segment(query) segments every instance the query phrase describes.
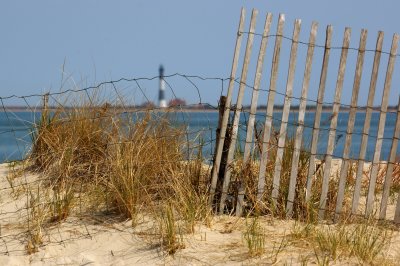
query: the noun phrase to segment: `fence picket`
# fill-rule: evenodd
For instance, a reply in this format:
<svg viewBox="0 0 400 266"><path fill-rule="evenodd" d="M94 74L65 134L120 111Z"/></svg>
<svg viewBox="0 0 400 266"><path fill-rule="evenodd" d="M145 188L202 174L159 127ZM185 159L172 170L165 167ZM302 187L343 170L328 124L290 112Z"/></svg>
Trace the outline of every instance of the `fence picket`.
<svg viewBox="0 0 400 266"><path fill-rule="evenodd" d="M356 214L358 210L359 201L361 190L362 178L365 158L368 140L368 136L370 128L371 117L373 109L373 104L376 88L378 74L379 70L381 54L383 42L384 33L379 30L376 45L374 59L370 82L368 98L367 103L366 114L364 123L361 143L360 150L358 158L358 163L356 175L352 205L352 209L351 213Z"/></svg>
<svg viewBox="0 0 400 266"><path fill-rule="evenodd" d="M293 93L293 85L296 65L297 53L299 34L300 34L301 20L297 19L295 22L292 40L292 43L290 55L287 83L281 122L281 126L280 130L277 150L275 164L272 192L272 199L275 204L278 197L280 184L280 178L282 166L282 160L285 146L285 142L287 133L287 126L289 115L292 95Z"/></svg>
<svg viewBox="0 0 400 266"><path fill-rule="evenodd" d="M332 112L331 122L329 132L328 142L326 154L325 159L325 165L322 183L321 195L319 205L319 216L318 214L320 220L324 218L326 203L327 196L329 187L330 175L331 166L336 134L336 130L340 105L341 95L343 87L344 77L346 65L348 50L350 39L351 29L347 27L345 30L340 60L334 100Z"/></svg>
<svg viewBox="0 0 400 266"><path fill-rule="evenodd" d="M323 59L321 72L317 99L317 103L314 121L310 154L310 159L308 173L307 177L306 192L306 202L310 201L311 195L311 191L313 178L315 173L315 161L316 157L319 134L322 109L323 102L325 91L329 59L330 53L332 33L332 26L328 25L326 29L326 34L324 55Z"/></svg>
<svg viewBox="0 0 400 266"><path fill-rule="evenodd" d="M365 216L371 215L373 209L373 205L375 198L375 194L374 196L377 175L380 158L381 151L383 139L382 140L385 126L386 116L391 85L392 77L393 72L395 63L397 50L398 46L399 36L398 34L394 34L388 64L385 80L383 93L382 98L380 116L379 121L377 138L370 176L370 180L367 198L366 208L365 212Z"/></svg>
<svg viewBox="0 0 400 266"><path fill-rule="evenodd" d="M350 111L348 121L345 143L343 154L343 159L340 173L338 189L336 206L335 215L335 220L337 220L342 210L342 206L344 198L345 188L347 179L348 169L350 157L350 149L355 121L357 105L358 98L360 87L364 61L367 36L367 30L363 29L361 32L360 41L358 52L356 67L353 86L353 91L351 99Z"/></svg>
<svg viewBox="0 0 400 266"><path fill-rule="evenodd" d="M268 41L268 36L272 20L272 14L268 13L265 21L264 30L259 53L256 69L256 73L254 79L254 86L252 94L251 104L250 111L247 128L246 137L243 160L243 169L245 168L250 156L251 146L253 139L253 130L255 122L255 116L257 109L257 105L259 93L259 85L260 85L266 49ZM242 181L239 188L236 210L236 215L241 216L243 211L245 188Z"/></svg>
<svg viewBox="0 0 400 266"><path fill-rule="evenodd" d="M276 88L278 69L279 68L280 50L282 41L283 29L285 18L284 14L280 14L279 16L274 50L269 89L267 104L266 116L263 131L262 150L260 158L260 167L258 181L257 199L260 203L264 194L265 188L265 178L266 168L268 160L268 153L270 148L269 144L271 131L272 127L272 120L274 105L274 101L276 93Z"/></svg>
<svg viewBox="0 0 400 266"><path fill-rule="evenodd" d="M242 35L244 25L245 13L245 9L242 7L241 11L236 41L233 59L230 77L229 84L226 97L226 108L224 112L221 125L220 136L217 142L217 149L213 166L212 171L212 175L209 196L209 205L211 208L214 198L216 189L218 174L220 166L225 137L229 118L230 108L233 90L235 83L235 78L237 70L241 44L243 33Z"/></svg>
<svg viewBox="0 0 400 266"><path fill-rule="evenodd" d="M252 48L253 44L254 36L255 29L256 19L258 12L256 9L253 9L250 22L249 33L245 53L240 82L238 95L232 128L231 138L231 142L229 148L227 162L227 166L225 171L220 202L219 212L221 215L224 211L225 203L230 182L231 169L229 166L232 161L233 161L236 144L240 115L242 106L242 102L246 85L248 68L250 61Z"/></svg>
<svg viewBox="0 0 400 266"><path fill-rule="evenodd" d="M286 210L287 216L291 217L293 209L293 203L295 196L296 181L298 172L298 166L303 135L304 125L304 120L306 109L308 92L310 80L312 66L312 62L314 51L315 41L317 32L318 24L317 22L313 22L311 28L307 53L306 62L302 87L300 103L299 107L298 120L298 126L296 132L293 154L288 196Z"/></svg>
<svg viewBox="0 0 400 266"><path fill-rule="evenodd" d="M396 122L392 142L386 173L384 185L381 202L380 210L379 219L384 219L386 218L386 214L387 206L390 190L392 184L393 178L392 173L393 175L393 169L396 158L396 154L398 145L398 143L400 136L400 95L399 98L397 111Z"/></svg>

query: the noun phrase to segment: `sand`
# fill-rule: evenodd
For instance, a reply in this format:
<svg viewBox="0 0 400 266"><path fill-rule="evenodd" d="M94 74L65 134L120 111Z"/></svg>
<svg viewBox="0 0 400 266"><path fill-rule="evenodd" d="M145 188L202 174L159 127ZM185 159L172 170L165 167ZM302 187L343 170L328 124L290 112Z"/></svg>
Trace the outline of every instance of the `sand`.
<svg viewBox="0 0 400 266"><path fill-rule="evenodd" d="M154 221L144 216L137 219L137 226L132 227L132 222L117 216L99 214L91 217L68 217L64 222L43 228L44 241L37 252L29 255L26 249L27 238L26 225L26 195L23 190L27 187L20 184L28 183L35 184L39 177L32 174L24 174L13 181L14 191L7 180L9 168L6 164L1 164L0 172L0 265L155 265L267 265L274 264L278 265L289 264L298 265L304 262L311 264L317 264L314 248L305 242L290 242L289 236L293 231L297 223L292 220L278 220L267 216L260 218L260 223L266 236L265 251L261 256L250 257L243 236L246 226L246 218L239 218L222 215L212 218L209 224L197 224L193 234L182 234L184 246L173 255L166 254L160 245L160 240L154 235ZM385 263L396 263L400 258L400 234L395 230L389 247L385 252ZM342 258L330 263L333 265L352 264L360 263L356 258Z"/></svg>

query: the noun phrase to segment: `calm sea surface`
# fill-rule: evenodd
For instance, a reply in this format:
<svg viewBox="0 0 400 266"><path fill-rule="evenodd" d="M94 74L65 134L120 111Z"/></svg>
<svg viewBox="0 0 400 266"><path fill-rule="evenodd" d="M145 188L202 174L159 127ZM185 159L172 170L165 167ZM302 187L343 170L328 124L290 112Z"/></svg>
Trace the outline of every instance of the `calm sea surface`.
<svg viewBox="0 0 400 266"><path fill-rule="evenodd" d="M0 163L13 160L19 160L25 157L29 152L31 145L31 135L33 124L40 119L40 113L24 112L6 113L0 112ZM197 141L202 140L205 145L203 151L205 156L209 156L214 151L215 143L215 131L218 121L218 112L184 112L176 115L176 119L179 124L185 124L190 133L188 137ZM338 123L334 156L342 157L345 138L345 133L348 121L348 112L341 112L338 117ZM391 146L391 139L393 136L396 116L395 112L387 114L381 157L385 161L388 157ZM355 126L352 140L351 153L351 158L357 158L359 153L363 128L365 117L365 113L359 112L356 116ZM318 154L324 154L326 150L331 113L324 111L321 121L321 128L318 149ZM379 118L379 113L373 112L372 117L367 150L367 159L371 160L374 154ZM307 112L305 119L304 144L309 145L311 141L315 112ZM296 129L295 124L297 120L297 113L291 113L289 119L288 134L293 135ZM245 126L248 116L243 114L241 115L241 125L239 131L239 138L242 143L245 136ZM282 112L276 112L273 117L274 119L273 125L275 130L279 131ZM256 118L258 128L261 128L265 119L265 112L258 112ZM400 154L400 144L397 148L398 154Z"/></svg>

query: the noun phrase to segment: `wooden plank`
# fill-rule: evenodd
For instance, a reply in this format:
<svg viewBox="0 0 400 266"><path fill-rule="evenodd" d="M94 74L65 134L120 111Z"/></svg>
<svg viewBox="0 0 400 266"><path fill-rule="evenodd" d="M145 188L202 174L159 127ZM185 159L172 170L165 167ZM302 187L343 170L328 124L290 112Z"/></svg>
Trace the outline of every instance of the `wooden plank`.
<svg viewBox="0 0 400 266"><path fill-rule="evenodd" d="M278 146L276 156L274 174L273 180L272 195L272 199L275 206L279 194L280 182L280 178L282 166L282 160L285 147L286 136L287 132L287 126L290 110L291 101L293 92L293 87L295 72L297 56L298 41L300 32L301 24L301 20L297 19L295 22L292 40L292 43L290 55L289 64L287 81L286 90L282 115L281 124L278 142Z"/></svg>
<svg viewBox="0 0 400 266"><path fill-rule="evenodd" d="M368 137L370 126L371 117L373 109L373 105L376 88L378 74L379 70L381 54L383 42L384 33L379 30L376 45L374 59L370 82L368 98L367 103L366 115L364 123L361 143L360 150L358 158L358 164L356 176L356 180L354 190L352 205L352 214L356 214L358 209L362 180L363 170L368 140Z"/></svg>
<svg viewBox="0 0 400 266"><path fill-rule="evenodd" d="M372 214L375 197L374 193L375 193L376 180L379 164L384 132L386 118L386 114L387 110L389 97L393 72L395 63L397 50L398 46L399 34L394 34L392 42L391 50L385 79L384 88L382 98L380 116L379 120L377 138L370 176L369 188L368 192L367 199L365 214L366 218Z"/></svg>
<svg viewBox="0 0 400 266"><path fill-rule="evenodd" d="M312 65L313 56L314 52L315 42L317 32L318 24L317 22L313 22L311 28L307 53L306 60L306 64L305 68L303 81L302 86L301 96L298 115L298 126L296 132L293 155L292 159L292 163L289 187L286 209L287 216L289 219L292 215L293 209L293 204L295 196L296 181L298 172L298 166L302 141L304 126L304 121L306 110L307 98L309 87Z"/></svg>
<svg viewBox="0 0 400 266"><path fill-rule="evenodd" d="M392 144L391 153L392 155L393 147L397 147L400 135L399 129L400 113L399 114L400 108L400 98L399 96L398 110L397 114L395 131L394 138ZM399 225L400 221L400 195L399 193L396 206L394 222ZM391 164L391 168L389 170L389 165L387 175L388 177L388 173L393 174L391 173L393 170L393 164ZM396 144L394 143L396 140ZM396 148L393 149L396 150Z"/></svg>
<svg viewBox="0 0 400 266"><path fill-rule="evenodd" d="M347 178L350 154L350 150L356 114L357 106L362 74L365 54L365 50L367 37L367 30L362 29L361 33L356 66L353 87L353 91L351 100L350 109L346 134L344 149L342 159L343 157L340 174L339 181L337 199L335 213L335 219L336 221L339 217L340 212L341 214L344 197L345 189Z"/></svg>
<svg viewBox="0 0 400 266"><path fill-rule="evenodd" d="M343 86L345 71L349 45L350 41L351 28L347 27L345 30L339 67L334 99L331 122L329 132L327 148L325 159L325 166L322 183L321 195L319 205L319 218L320 220L324 219L325 209L329 186L331 165L335 141L338 116L340 105L341 95Z"/></svg>
<svg viewBox="0 0 400 266"><path fill-rule="evenodd" d="M237 101L236 108L234 114L232 129L231 137L231 141L228 153L227 166L225 170L225 174L222 189L219 211L220 215L224 212L224 208L228 190L230 182L231 169L229 166L234 158L234 154L236 145L239 122L242 105L242 102L246 85L247 79L248 68L250 61L252 48L253 44L254 36L255 29L256 19L258 12L256 9L253 9L251 18L249 31L245 53L242 70Z"/></svg>
<svg viewBox="0 0 400 266"><path fill-rule="evenodd" d="M284 14L280 14L279 16L274 50L269 89L267 104L266 117L264 125L263 134L262 148L260 162L260 168L259 172L258 183L257 200L260 202L264 194L265 188L265 175L268 158L270 136L272 128L272 119L273 115L274 101L276 93L276 87L278 70L279 66L280 52L282 40L284 21L285 23L285 18Z"/></svg>
<svg viewBox="0 0 400 266"><path fill-rule="evenodd" d="M242 168L244 169L249 161L251 146L253 139L253 130L255 122L255 115L257 110L257 106L259 94L259 89L261 80L266 49L268 41L268 36L272 20L272 14L268 13L265 22L263 35L260 47L254 80L254 88L252 94L251 104L250 111L247 128L245 147L244 151L243 164ZM241 182L239 187L237 204L236 209L236 215L241 217L243 210L245 189L244 182Z"/></svg>
<svg viewBox="0 0 400 266"><path fill-rule="evenodd" d="M394 222L397 224L400 224L400 196L399 194L397 201L396 207L395 214Z"/></svg>
<svg viewBox="0 0 400 266"><path fill-rule="evenodd" d="M307 203L311 198L312 183L315 172L315 162L317 150L317 146L319 137L320 124L322 111L322 108L325 91L328 67L330 53L332 34L332 26L328 25L326 29L326 34L324 55L323 60L320 78L318 94L317 99L317 103L315 115L313 129L311 146L310 151L310 159L308 173L307 177L306 192L306 199Z"/></svg>
<svg viewBox="0 0 400 266"><path fill-rule="evenodd" d="M229 84L227 92L226 101L226 108L224 113L220 132L220 136L217 142L217 149L215 157L215 160L212 171L210 188L209 197L209 207L211 207L214 199L217 182L218 174L220 166L222 154L225 138L228 122L229 117L231 100L234 87L240 51L242 38L243 34L242 34L244 26L245 14L245 9L242 7L239 23L237 36L234 53L231 71Z"/></svg>
<svg viewBox="0 0 400 266"><path fill-rule="evenodd" d="M388 162L383 191L380 210L379 219L385 219L386 217L386 213L388 200L392 183L392 178L394 164L396 160L396 156L399 138L400 138L400 97L399 97L397 114L393 138ZM400 208L400 206L397 206L397 208Z"/></svg>

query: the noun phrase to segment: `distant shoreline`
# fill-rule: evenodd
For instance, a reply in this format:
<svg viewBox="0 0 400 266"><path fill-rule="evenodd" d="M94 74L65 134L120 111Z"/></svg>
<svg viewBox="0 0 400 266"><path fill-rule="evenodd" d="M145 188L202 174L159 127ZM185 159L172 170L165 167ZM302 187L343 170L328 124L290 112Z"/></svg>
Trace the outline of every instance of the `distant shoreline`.
<svg viewBox="0 0 400 266"><path fill-rule="evenodd" d="M210 106L194 107L180 107L158 108L159 107L150 108L127 106L129 107L116 106L118 107L112 107L112 109L117 110L121 110L133 112L154 111L172 111L195 112L218 112L218 109L214 108ZM17 112L41 112L43 108L37 108L33 109L21 106L6 106L5 109L1 109L0 112L3 113L8 111ZM331 112L333 107L334 106L323 106L322 109L323 112ZM347 112L352 109L348 106L340 107L339 112ZM367 110L366 106L356 107L356 112L363 112ZM317 110L316 106L310 106L305 110L308 112L314 112ZM389 106L387 110L389 112L397 112L397 106ZM299 106L291 106L290 111L293 112L299 112ZM274 107L274 111L283 111L283 106L279 105ZM380 106L375 106L371 108L373 112L380 112ZM52 111L59 109L51 105L47 110ZM257 108L257 111L266 111L266 107L264 106L259 107L261 108ZM72 110L78 107L63 107L63 109L68 110ZM245 111L250 111L250 106L246 106L242 109ZM102 106L98 106L97 108L102 108Z"/></svg>

